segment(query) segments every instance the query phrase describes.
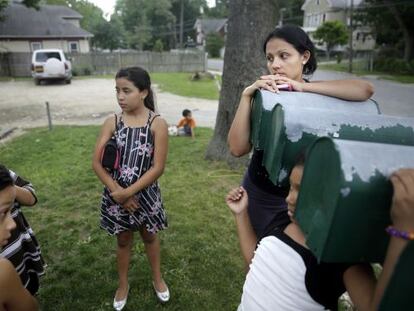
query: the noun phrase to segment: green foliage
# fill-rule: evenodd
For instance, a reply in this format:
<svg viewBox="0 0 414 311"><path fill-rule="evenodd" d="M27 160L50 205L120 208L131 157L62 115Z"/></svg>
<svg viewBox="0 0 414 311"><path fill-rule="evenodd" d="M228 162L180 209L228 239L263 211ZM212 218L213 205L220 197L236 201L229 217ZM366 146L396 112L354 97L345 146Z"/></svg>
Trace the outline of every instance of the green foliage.
<svg viewBox="0 0 414 311"><path fill-rule="evenodd" d="M402 56L407 61L414 59L414 47L412 42L414 41L414 18L414 6L412 1L395 1L373 0L364 0L365 5L358 9L355 14L355 19L364 24L369 24L375 32L376 42L382 48L396 48L404 53Z"/></svg>
<svg viewBox="0 0 414 311"><path fill-rule="evenodd" d="M41 0L23 0L22 3L23 4L27 7L32 7L37 9ZM0 0L0 21L4 19L3 12L3 11L9 4L10 0Z"/></svg>
<svg viewBox="0 0 414 311"><path fill-rule="evenodd" d="M209 57L216 58L220 56L220 50L224 45L224 41L221 35L217 33L209 33L206 38L206 49L209 54Z"/></svg>
<svg viewBox="0 0 414 311"><path fill-rule="evenodd" d="M374 69L377 71L399 74L414 75L414 60L407 62L405 60L401 59L386 57L379 57L375 59L374 64Z"/></svg>
<svg viewBox="0 0 414 311"><path fill-rule="evenodd" d="M151 50L156 40L160 39L166 49L170 49L173 45L171 41L171 35L175 33L175 26L176 20L171 11L171 0L155 0L151 1L139 0L118 0L116 6L116 11L126 30L128 46L137 49Z"/></svg>
<svg viewBox="0 0 414 311"><path fill-rule="evenodd" d="M345 25L339 21L327 21L317 28L316 32L314 34L315 39L320 40L321 42L326 44L328 59L331 51L335 45L341 45L346 44L348 39L348 35L347 30Z"/></svg>
<svg viewBox="0 0 414 311"><path fill-rule="evenodd" d="M162 52L164 48L162 40L158 39L155 42L155 43L153 47L153 51L158 52Z"/></svg>
<svg viewBox="0 0 414 311"><path fill-rule="evenodd" d="M80 22L82 28L94 34L94 36L91 40L91 45L95 48L108 49L112 50L120 47L124 47L125 45L124 41L125 33L121 22L116 18L109 23L103 16L103 12L100 8L86 0L46 0L47 4L54 4L67 6L80 13L83 17Z"/></svg>
<svg viewBox="0 0 414 311"><path fill-rule="evenodd" d="M28 179L34 184L39 201L35 208L24 208L25 215L35 231L48 267L42 280L38 300L43 311L102 310L111 310L113 296L117 286L117 278L115 254L116 245L115 238L109 236L99 228L99 208L103 186L91 169L91 155L100 127L89 126L85 127L55 127L52 132L45 129L37 129L0 146L1 162ZM212 135L212 129L197 128L197 138L193 140L180 137L169 138L169 152L164 175L159 179L170 228L160 233L163 275L171 290L172 300L164 306L158 303L152 289L150 269L140 237L136 234L129 273L130 293L126 310L236 310L239 301L245 275L233 218L224 203L224 196L229 189L239 184L242 177L242 171L230 171L225 164L205 161L203 157L206 146Z"/></svg>
<svg viewBox="0 0 414 311"><path fill-rule="evenodd" d="M100 23L95 26L93 31L94 35L92 42L93 45L100 48L105 49L113 50L118 48L122 48L126 47L125 31L124 31L122 23L119 18L115 15L113 15L110 22L104 20Z"/></svg>
<svg viewBox="0 0 414 311"><path fill-rule="evenodd" d="M280 2L279 0L279 5L280 9L284 8L285 10L283 14L283 23L286 24L294 24L300 26L304 25L303 24L303 12L301 8L304 2L303 0L281 0Z"/></svg>
<svg viewBox="0 0 414 311"><path fill-rule="evenodd" d="M211 8L207 8L205 11L206 16L214 18L227 18L229 15L229 8L230 0L216 0L216 6Z"/></svg>

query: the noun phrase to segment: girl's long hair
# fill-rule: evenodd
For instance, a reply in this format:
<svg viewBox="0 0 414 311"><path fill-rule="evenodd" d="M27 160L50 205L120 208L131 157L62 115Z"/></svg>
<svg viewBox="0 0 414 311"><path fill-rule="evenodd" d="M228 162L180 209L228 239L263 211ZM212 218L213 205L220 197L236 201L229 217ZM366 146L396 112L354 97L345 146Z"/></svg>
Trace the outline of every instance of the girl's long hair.
<svg viewBox="0 0 414 311"><path fill-rule="evenodd" d="M154 112L155 110L154 94L151 88L151 80L149 75L147 71L140 67L126 67L128 68L123 68L118 71L114 79L123 78L128 80L133 83L135 87L137 87L140 91L147 90L149 94L145 97L144 102L145 107L149 109Z"/></svg>

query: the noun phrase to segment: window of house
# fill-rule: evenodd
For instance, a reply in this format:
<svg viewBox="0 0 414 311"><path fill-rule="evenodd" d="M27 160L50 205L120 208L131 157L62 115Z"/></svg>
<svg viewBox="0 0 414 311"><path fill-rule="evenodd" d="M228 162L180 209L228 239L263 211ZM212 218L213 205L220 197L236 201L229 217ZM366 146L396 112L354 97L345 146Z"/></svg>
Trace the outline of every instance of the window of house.
<svg viewBox="0 0 414 311"><path fill-rule="evenodd" d="M321 3L319 2L321 1L317 0L316 3L318 5Z"/></svg>
<svg viewBox="0 0 414 311"><path fill-rule="evenodd" d="M326 18L326 14L323 14L323 22L325 22Z"/></svg>
<svg viewBox="0 0 414 311"><path fill-rule="evenodd" d="M75 52L79 52L79 43L76 41L71 41L73 42L69 42L69 51L70 53Z"/></svg>
<svg viewBox="0 0 414 311"><path fill-rule="evenodd" d="M31 50L32 52L36 50L42 49L42 43L40 42L33 42L29 43L31 44Z"/></svg>

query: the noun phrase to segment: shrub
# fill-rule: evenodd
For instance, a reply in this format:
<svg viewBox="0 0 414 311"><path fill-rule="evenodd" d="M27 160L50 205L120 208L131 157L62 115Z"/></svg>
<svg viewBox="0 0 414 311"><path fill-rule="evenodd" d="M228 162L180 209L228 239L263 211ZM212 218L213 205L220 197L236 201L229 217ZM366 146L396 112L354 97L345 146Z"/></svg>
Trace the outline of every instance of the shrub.
<svg viewBox="0 0 414 311"><path fill-rule="evenodd" d="M157 39L155 42L153 47L152 50L156 52L162 52L164 50L164 46L162 41L160 40L162 39Z"/></svg>
<svg viewBox="0 0 414 311"><path fill-rule="evenodd" d="M216 58L220 56L220 50L224 45L224 41L223 39L219 34L215 33L211 33L207 35L206 40L206 49L210 57L216 57Z"/></svg>
<svg viewBox="0 0 414 311"><path fill-rule="evenodd" d="M401 59L381 56L375 59L374 64L374 69L377 71L399 74L414 74L414 60L407 62L405 60Z"/></svg>

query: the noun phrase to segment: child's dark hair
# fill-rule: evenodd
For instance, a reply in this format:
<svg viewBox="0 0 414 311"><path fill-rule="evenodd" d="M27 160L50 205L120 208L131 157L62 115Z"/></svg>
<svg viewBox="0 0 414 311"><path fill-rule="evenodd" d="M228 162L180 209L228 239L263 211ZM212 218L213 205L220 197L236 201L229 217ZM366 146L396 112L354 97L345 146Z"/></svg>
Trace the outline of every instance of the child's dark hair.
<svg viewBox="0 0 414 311"><path fill-rule="evenodd" d="M0 191L8 187L14 185L14 182L11 176L9 171L4 165L0 164Z"/></svg>
<svg viewBox="0 0 414 311"><path fill-rule="evenodd" d="M182 112L182 116L185 117L187 117L190 113L191 115L191 111L188 109L184 109Z"/></svg>
<svg viewBox="0 0 414 311"><path fill-rule="evenodd" d="M124 78L128 80L133 83L135 87L137 87L140 91L147 90L149 94L145 97L144 102L145 107L146 107L152 111L155 111L154 96L151 87L151 82L150 77L147 71L140 67L129 67L127 68L122 68L116 73L115 79Z"/></svg>
<svg viewBox="0 0 414 311"><path fill-rule="evenodd" d="M269 33L264 42L263 46L263 50L266 55L266 46L268 42L272 39L276 38L281 39L291 44L299 53L303 55L305 51L310 51L310 57L306 64L304 65L303 70L303 75L309 75L313 73L317 68L317 63L315 53L315 47L313 43L305 31L298 26L294 25L285 25L275 29Z"/></svg>

